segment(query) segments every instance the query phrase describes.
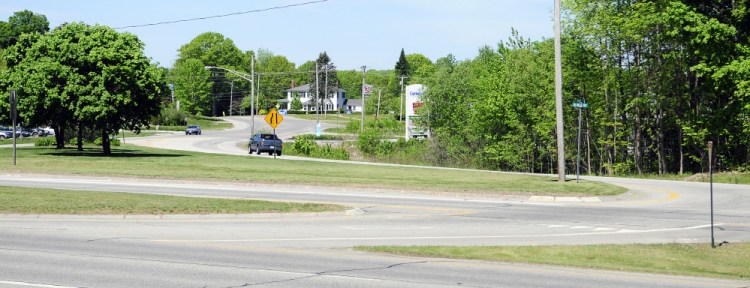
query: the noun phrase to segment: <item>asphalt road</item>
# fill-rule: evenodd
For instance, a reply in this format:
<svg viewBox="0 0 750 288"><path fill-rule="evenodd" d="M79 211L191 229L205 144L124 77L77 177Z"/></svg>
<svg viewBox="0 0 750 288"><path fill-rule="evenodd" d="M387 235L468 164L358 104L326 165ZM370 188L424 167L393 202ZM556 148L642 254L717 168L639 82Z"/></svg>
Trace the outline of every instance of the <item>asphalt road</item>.
<svg viewBox="0 0 750 288"><path fill-rule="evenodd" d="M609 178L591 178L628 187L632 191L625 195L588 202L559 198L478 197L352 188L195 182L191 183L139 179L5 174L0 176L0 185L122 192L337 203L353 207L345 213L240 215L90 216L0 215L0 287L409 287L748 287L750 282L576 269L546 266L377 255L351 251L350 247L358 245L519 245L629 243L710 243L708 185L700 183ZM247 155L242 144L249 135L246 118L233 117L236 127L229 131L206 131L200 136L172 135L125 140L129 143L176 149ZM750 185L715 185L716 241L750 241ZM312 133L311 122L287 117L281 125L289 124L290 133Z"/></svg>

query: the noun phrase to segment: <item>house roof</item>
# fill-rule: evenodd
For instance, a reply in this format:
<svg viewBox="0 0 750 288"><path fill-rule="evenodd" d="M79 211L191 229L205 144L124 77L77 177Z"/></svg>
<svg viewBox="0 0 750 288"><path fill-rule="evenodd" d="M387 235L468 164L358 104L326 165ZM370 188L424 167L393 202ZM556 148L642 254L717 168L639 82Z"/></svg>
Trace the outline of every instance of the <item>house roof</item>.
<svg viewBox="0 0 750 288"><path fill-rule="evenodd" d="M362 106L362 102L361 99L347 99L344 105L351 106Z"/></svg>
<svg viewBox="0 0 750 288"><path fill-rule="evenodd" d="M309 92L310 90L310 84L306 84L292 88L285 90L288 92ZM347 91L340 88L339 87L338 92L345 92Z"/></svg>

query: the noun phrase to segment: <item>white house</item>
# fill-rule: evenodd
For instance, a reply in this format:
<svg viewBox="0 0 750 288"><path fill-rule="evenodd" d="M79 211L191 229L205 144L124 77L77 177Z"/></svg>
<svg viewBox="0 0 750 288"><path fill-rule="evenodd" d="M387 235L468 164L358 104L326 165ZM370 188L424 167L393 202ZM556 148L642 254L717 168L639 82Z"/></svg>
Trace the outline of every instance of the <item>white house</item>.
<svg viewBox="0 0 750 288"><path fill-rule="evenodd" d="M303 106L302 111L316 111L316 106L314 101L315 95L310 92L310 84L306 84L286 90L287 94L286 99L281 99L277 101L288 110L292 110L292 106L291 104L295 97L299 97L299 99L302 103ZM322 100L323 106L321 111L338 111L340 108L345 106L346 100L346 91L342 89L338 89L337 93L331 93Z"/></svg>

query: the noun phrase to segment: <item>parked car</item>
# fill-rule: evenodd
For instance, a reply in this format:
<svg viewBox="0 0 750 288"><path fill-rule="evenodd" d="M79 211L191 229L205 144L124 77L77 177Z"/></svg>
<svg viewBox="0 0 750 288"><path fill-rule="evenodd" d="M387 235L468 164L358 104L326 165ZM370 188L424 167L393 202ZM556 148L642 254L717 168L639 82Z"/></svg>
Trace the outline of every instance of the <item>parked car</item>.
<svg viewBox="0 0 750 288"><path fill-rule="evenodd" d="M189 125L185 131L185 134L188 135L201 135L201 130L200 126L196 125Z"/></svg>
<svg viewBox="0 0 750 288"><path fill-rule="evenodd" d="M35 127L37 128L28 129L29 133L30 131L31 136L42 137L44 137L48 135L48 133L45 129L40 127Z"/></svg>
<svg viewBox="0 0 750 288"><path fill-rule="evenodd" d="M1 126L0 127L0 139L5 139L12 138L14 137L13 130L11 127ZM15 135L16 139L17 137L21 135L22 134L18 131L17 130Z"/></svg>
<svg viewBox="0 0 750 288"><path fill-rule="evenodd" d="M13 137L13 132L9 130L5 130L1 128L0 129L0 139L8 139Z"/></svg>
<svg viewBox="0 0 750 288"><path fill-rule="evenodd" d="M256 134L251 137L248 146L248 153L251 154L256 151L259 156L262 152L266 152L270 155L273 155L274 153L278 156L282 156L283 141L274 134L264 134Z"/></svg>

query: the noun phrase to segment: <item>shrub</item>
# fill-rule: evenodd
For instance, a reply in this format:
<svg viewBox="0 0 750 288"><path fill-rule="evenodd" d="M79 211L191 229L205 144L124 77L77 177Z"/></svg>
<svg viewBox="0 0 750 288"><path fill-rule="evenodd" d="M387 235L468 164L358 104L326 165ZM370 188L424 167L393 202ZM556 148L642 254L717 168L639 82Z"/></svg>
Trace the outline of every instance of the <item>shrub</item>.
<svg viewBox="0 0 750 288"><path fill-rule="evenodd" d="M345 149L338 147L334 147L329 144L327 144L321 147L317 143L313 141L313 137L309 135L303 135L296 138L292 147L292 151L300 155L325 159L346 160L350 159L348 153Z"/></svg>
<svg viewBox="0 0 750 288"><path fill-rule="evenodd" d="M40 138L35 141L35 146L40 146L38 147L45 146L54 146L56 145L56 141L55 137L43 137L45 138Z"/></svg>
<svg viewBox="0 0 750 288"><path fill-rule="evenodd" d="M356 143L358 150L367 155L372 155L376 153L381 140L380 141L381 136L378 130L371 129L367 129L360 134L358 138Z"/></svg>
<svg viewBox="0 0 750 288"><path fill-rule="evenodd" d="M311 137L303 135L304 136L297 137L292 147L294 152L295 152L302 155L311 156L312 151L316 148L317 144L313 141L312 142Z"/></svg>
<svg viewBox="0 0 750 288"><path fill-rule="evenodd" d="M111 138L110 141L110 145L113 146L120 146L120 140L117 138ZM102 138L100 137L96 139L95 138L94 144L98 146L102 146Z"/></svg>

